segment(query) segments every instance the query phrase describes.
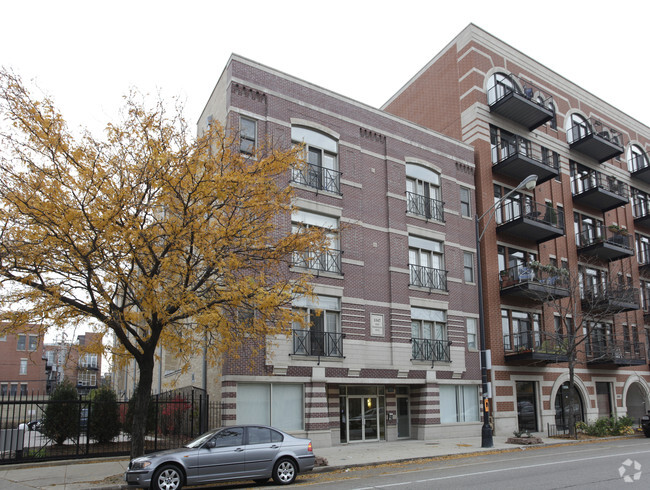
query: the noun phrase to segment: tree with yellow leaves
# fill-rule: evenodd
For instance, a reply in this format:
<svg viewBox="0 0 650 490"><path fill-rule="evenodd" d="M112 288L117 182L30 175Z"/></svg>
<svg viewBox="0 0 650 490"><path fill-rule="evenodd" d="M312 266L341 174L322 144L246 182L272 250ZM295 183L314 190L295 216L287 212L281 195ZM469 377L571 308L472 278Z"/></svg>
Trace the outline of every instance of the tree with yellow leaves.
<svg viewBox="0 0 650 490"><path fill-rule="evenodd" d="M91 321L103 332L112 332L119 342L119 349L136 360L140 374L134 402L132 457L144 453L144 431L157 345L172 346L184 352L198 352L209 338L208 356L214 361L225 352L237 348L243 338L263 340L266 336L289 332L293 321L301 321L288 306L297 295L310 294L309 277L290 271L292 256L326 248L326 237L315 227L291 234L292 190L288 184L290 168L303 165L302 150L291 145L263 144L251 155L240 154L236 136L214 123L202 137L191 137L180 108L169 112L160 98L150 108L137 92L127 96L121 121L107 126L105 139L97 139L87 132L75 137L49 98L35 99L17 75L6 70L0 71L0 144L0 267L2 319L17 326L36 319L50 328ZM236 320L240 311L253 312L243 324Z"/></svg>

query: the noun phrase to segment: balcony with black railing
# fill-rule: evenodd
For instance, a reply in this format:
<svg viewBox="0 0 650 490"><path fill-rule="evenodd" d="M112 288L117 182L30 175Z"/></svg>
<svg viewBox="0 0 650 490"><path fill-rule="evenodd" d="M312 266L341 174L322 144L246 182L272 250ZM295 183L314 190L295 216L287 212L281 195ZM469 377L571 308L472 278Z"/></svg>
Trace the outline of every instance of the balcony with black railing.
<svg viewBox="0 0 650 490"><path fill-rule="evenodd" d="M505 358L506 362L521 365L528 365L544 363L559 363L568 361L568 345L565 337L555 334L537 331L525 331L508 335L504 335L504 342Z"/></svg>
<svg viewBox="0 0 650 490"><path fill-rule="evenodd" d="M529 199L522 200L513 200L502 203L496 211L497 232L507 234L539 243L554 239L564 235L564 211L560 208L556 208L548 204L535 202Z"/></svg>
<svg viewBox="0 0 650 490"><path fill-rule="evenodd" d="M303 253L293 253L293 266L299 268L306 269L311 271L324 272L340 275L342 274L342 266L341 261L342 255L342 251L333 249L326 249L328 250L310 251Z"/></svg>
<svg viewBox="0 0 650 490"><path fill-rule="evenodd" d="M293 346L292 354L300 356L323 357L328 357L343 358L343 340L346 336L339 332L328 332L315 330L299 329L292 330Z"/></svg>
<svg viewBox="0 0 650 490"><path fill-rule="evenodd" d="M536 302L544 302L566 297L570 296L568 274L567 270L549 265L527 264L511 267L500 272L500 291L502 296L507 296L525 299Z"/></svg>
<svg viewBox="0 0 650 490"><path fill-rule="evenodd" d="M431 290L438 290L447 291L447 271L439 269L411 264L409 264L410 278L410 285L418 287L427 288Z"/></svg>
<svg viewBox="0 0 650 490"><path fill-rule="evenodd" d="M567 131L567 141L571 149L586 155L596 160L600 163L622 154L624 150L622 134L617 130L606 125L603 122L593 118L575 120L573 125Z"/></svg>
<svg viewBox="0 0 650 490"><path fill-rule="evenodd" d="M634 178L640 181L650 184L650 160L647 154L639 154L636 153L632 154L628 163L629 163L631 175Z"/></svg>
<svg viewBox="0 0 650 490"><path fill-rule="evenodd" d="M601 260L612 261L623 259L634 255L634 250L632 246L632 238L625 229L620 228L613 226L608 227L602 226L598 226L583 231L576 236L576 244L579 255L596 258Z"/></svg>
<svg viewBox="0 0 650 490"><path fill-rule="evenodd" d="M423 195L407 191L406 195L407 199L407 212L416 215L424 217L428 219L444 222L445 221L444 214L444 202L436 199L429 198Z"/></svg>
<svg viewBox="0 0 650 490"><path fill-rule="evenodd" d="M585 286L581 292L581 301L583 313L587 312L596 313L603 315L614 315L622 312L640 310L640 302L639 289L621 284L615 284L607 283L605 284L593 285Z"/></svg>
<svg viewBox="0 0 650 490"><path fill-rule="evenodd" d="M436 362L434 361L446 362L451 362L450 353L451 340L440 340L417 338L411 338L412 350L412 359L415 360Z"/></svg>
<svg viewBox="0 0 650 490"><path fill-rule="evenodd" d="M341 183L340 185L341 172L321 166L307 163L300 167L292 169L291 176L291 182L303 185L308 187L341 195Z"/></svg>
<svg viewBox="0 0 650 490"><path fill-rule="evenodd" d="M625 205L629 202L629 188L625 183L611 176L606 175L598 171L593 170L588 172L582 172L572 178L571 185L574 204L575 203L591 207L603 212Z"/></svg>
<svg viewBox="0 0 650 490"><path fill-rule="evenodd" d="M493 172L509 177L518 182L533 174L538 176L537 185L559 176L558 160L553 158L553 153L539 145L535 145L530 141L519 136L502 138L498 145L493 146L492 153Z"/></svg>
<svg viewBox="0 0 650 490"><path fill-rule="evenodd" d="M531 131L552 119L554 114L550 106L552 98L529 81L512 74L495 76L494 85L488 90L487 97L490 111L500 115L525 127Z"/></svg>
<svg viewBox="0 0 650 490"><path fill-rule="evenodd" d="M640 342L634 342L627 340L622 341L604 340L588 342L586 346L587 358L588 365L601 365L614 367L623 366L635 366L647 364L644 349Z"/></svg>

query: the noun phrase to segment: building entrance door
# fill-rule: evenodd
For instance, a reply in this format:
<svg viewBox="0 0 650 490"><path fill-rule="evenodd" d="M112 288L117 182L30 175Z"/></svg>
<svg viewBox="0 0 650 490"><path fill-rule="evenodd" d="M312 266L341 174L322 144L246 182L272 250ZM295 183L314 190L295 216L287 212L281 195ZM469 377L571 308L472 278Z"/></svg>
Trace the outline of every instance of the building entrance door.
<svg viewBox="0 0 650 490"><path fill-rule="evenodd" d="M348 434L347 440L351 442L358 441L366 441L379 440L378 419L377 415L378 411L378 397L348 396L347 401L348 426L347 430Z"/></svg>
<svg viewBox="0 0 650 490"><path fill-rule="evenodd" d="M397 405L397 409L396 413L397 417L397 434L398 438L410 438L410 428L409 405L409 400L407 396L398 396L396 399Z"/></svg>

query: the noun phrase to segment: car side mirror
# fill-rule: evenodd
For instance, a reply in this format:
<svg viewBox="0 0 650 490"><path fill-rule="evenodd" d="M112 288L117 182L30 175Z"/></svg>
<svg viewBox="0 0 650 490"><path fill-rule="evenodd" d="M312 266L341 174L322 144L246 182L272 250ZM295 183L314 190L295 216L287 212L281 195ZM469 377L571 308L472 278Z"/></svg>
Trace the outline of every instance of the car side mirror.
<svg viewBox="0 0 650 490"><path fill-rule="evenodd" d="M212 440L208 440L210 441L207 441L204 447L210 449L216 447L216 441Z"/></svg>

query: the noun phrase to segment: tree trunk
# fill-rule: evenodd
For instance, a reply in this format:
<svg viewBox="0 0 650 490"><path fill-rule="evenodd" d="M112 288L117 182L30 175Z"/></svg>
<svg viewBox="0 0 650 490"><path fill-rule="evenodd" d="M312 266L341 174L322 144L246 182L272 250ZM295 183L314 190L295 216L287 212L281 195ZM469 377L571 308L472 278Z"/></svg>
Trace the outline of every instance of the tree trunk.
<svg viewBox="0 0 650 490"><path fill-rule="evenodd" d="M134 396L131 448L131 458L138 457L144 455L144 446L147 423L148 409L151 397L151 390L153 378L154 360L152 355L150 358L145 358L138 360L139 374L139 380Z"/></svg>

